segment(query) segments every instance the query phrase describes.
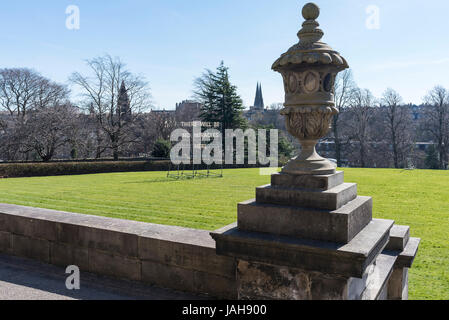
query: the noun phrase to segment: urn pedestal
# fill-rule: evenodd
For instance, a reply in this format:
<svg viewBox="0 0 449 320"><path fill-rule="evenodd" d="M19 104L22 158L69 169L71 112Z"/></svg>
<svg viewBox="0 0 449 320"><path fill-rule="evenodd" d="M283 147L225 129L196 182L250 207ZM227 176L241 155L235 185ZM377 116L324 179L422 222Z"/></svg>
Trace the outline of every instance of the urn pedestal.
<svg viewBox="0 0 449 320"><path fill-rule="evenodd" d="M292 175L283 173L272 175L272 184L257 188L255 199L238 204L238 222L211 234L215 240L218 254L237 258L237 287L239 299L324 300L352 300L407 299L408 281L407 274L417 253L420 240L409 237L409 228L395 225L393 220L372 219L372 198L357 196L357 184L343 183L343 172L327 175Z"/></svg>
<svg viewBox="0 0 449 320"><path fill-rule="evenodd" d="M329 130L332 118L337 112L334 106L334 82L338 72L348 68L346 60L326 44L319 41L323 35L315 20L319 15L319 7L310 3L303 8L303 15L306 20L298 34L300 42L292 47L274 63L272 68L283 76L285 95L285 109L281 112L286 118L287 130L299 140L302 146L301 154L286 165L281 173L271 176L271 184L255 189L257 198L238 204L238 222L211 234L216 242L217 254L233 257L237 260L237 289L239 299L355 300L408 299L408 271L417 253L420 240L409 237L409 227L397 226L390 220L372 219L372 198L357 195L357 184L344 182L344 172L337 172L334 164L316 154L315 145Z"/></svg>

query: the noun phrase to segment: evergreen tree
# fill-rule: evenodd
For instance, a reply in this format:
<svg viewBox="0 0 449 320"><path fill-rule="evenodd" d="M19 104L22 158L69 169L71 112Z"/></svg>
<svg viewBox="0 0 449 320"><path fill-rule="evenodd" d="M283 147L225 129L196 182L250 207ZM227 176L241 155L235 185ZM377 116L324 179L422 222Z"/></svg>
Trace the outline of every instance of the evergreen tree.
<svg viewBox="0 0 449 320"><path fill-rule="evenodd" d="M215 73L208 70L199 78L195 82L195 94L198 99L203 105L200 114L201 120L205 122L219 122L221 126L222 135L225 136L225 129L234 129L246 127L246 120L241 116L244 109L242 100L237 91L237 87L230 83L228 69L222 61Z"/></svg>
<svg viewBox="0 0 449 320"><path fill-rule="evenodd" d="M155 144L153 148L152 154L154 157L161 158L170 158L171 142L166 140L160 139L158 139Z"/></svg>
<svg viewBox="0 0 449 320"><path fill-rule="evenodd" d="M439 156L437 151L434 145L430 145L426 153L427 155L426 154L425 164L428 169L438 169L440 168L439 163Z"/></svg>

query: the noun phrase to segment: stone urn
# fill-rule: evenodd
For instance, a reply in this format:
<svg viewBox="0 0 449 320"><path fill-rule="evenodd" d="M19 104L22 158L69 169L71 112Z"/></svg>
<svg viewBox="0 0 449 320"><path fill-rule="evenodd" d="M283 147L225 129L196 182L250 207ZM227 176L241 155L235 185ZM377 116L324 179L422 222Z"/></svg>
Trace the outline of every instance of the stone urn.
<svg viewBox="0 0 449 320"><path fill-rule="evenodd" d="M315 148L318 141L328 133L331 124L332 118L339 111L335 108L334 95L334 85L337 74L341 71L349 67L345 59L328 45L320 41L324 34L316 20L320 13L319 7L311 2L304 6L302 13L304 19L303 28L298 32L299 42L292 47L273 64L272 69L280 73L283 78L285 97L284 109L280 113L286 117L286 124L288 132L298 139L302 147L301 153L297 158L293 159L284 167L282 172L286 174L303 175L327 175L336 173L336 165L318 155Z"/></svg>

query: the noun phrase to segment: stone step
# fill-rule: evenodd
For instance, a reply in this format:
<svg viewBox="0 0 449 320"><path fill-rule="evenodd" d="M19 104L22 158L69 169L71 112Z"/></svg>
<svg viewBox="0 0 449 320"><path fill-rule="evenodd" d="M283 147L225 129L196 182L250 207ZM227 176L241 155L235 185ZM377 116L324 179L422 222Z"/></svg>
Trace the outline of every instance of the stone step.
<svg viewBox="0 0 449 320"><path fill-rule="evenodd" d="M403 251L407 244L410 238L410 227L408 226L402 226L396 225L391 229L390 236L390 240L386 248L386 250L397 251Z"/></svg>
<svg viewBox="0 0 449 320"><path fill-rule="evenodd" d="M364 228L369 224L372 219L372 198L368 197L358 197L339 209L334 211L330 211L296 207L265 204L260 204L253 200L243 202L238 205L238 228L243 231L260 232L309 239L336 242L344 244L348 243Z"/></svg>
<svg viewBox="0 0 449 320"><path fill-rule="evenodd" d="M272 204L318 209L329 210L336 210L340 208L357 197L357 184L351 183L345 183L329 190L323 191L316 191L279 187L268 185L256 188L256 199L257 203Z"/></svg>
<svg viewBox="0 0 449 320"><path fill-rule="evenodd" d="M411 268L416 257L418 253L419 247L421 240L420 238L410 238L406 246L403 251L399 253L396 263L395 268ZM391 252L385 251L391 254Z"/></svg>
<svg viewBox="0 0 449 320"><path fill-rule="evenodd" d="M295 175L280 173L272 175L271 180L271 184L274 186L281 187L294 188L307 189L319 191L325 191L331 189L340 185L344 183L344 172L336 172L335 174L327 175Z"/></svg>
<svg viewBox="0 0 449 320"><path fill-rule="evenodd" d="M274 265L279 265L330 274L338 274L345 277L363 278L368 267L372 264L388 243L390 230L395 222L390 220L373 219L352 241L345 245L337 243L296 238L294 237L280 236L264 233L238 230L237 223L210 233L216 242L217 254L229 256L247 261L254 261Z"/></svg>

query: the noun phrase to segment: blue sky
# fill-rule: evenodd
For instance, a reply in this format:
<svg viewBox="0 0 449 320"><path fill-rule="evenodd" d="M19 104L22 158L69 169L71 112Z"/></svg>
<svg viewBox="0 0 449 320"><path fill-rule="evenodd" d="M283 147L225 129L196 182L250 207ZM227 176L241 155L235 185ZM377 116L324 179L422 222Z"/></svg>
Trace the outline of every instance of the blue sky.
<svg viewBox="0 0 449 320"><path fill-rule="evenodd" d="M0 67L30 67L55 80L64 83L73 71L86 71L84 60L108 53L122 58L133 72L144 75L150 83L155 107L173 109L176 103L192 96L192 82L206 68L215 69L223 59L230 68L231 80L237 86L246 106L252 105L257 81L262 82L265 104L283 101L283 88L280 75L270 70L272 63L298 40L296 34L303 20L300 13L306 1L288 0L69 0L1 1L0 20L1 34ZM320 24L325 33L323 40L328 43L348 60L359 86L370 89L378 97L388 86L396 89L407 102L420 103L428 90L439 83L449 89L449 0L316 0L321 9ZM80 10L80 30L66 29L66 9L67 5L77 5ZM379 7L380 29L371 30L366 27L367 14L366 9L370 4Z"/></svg>

